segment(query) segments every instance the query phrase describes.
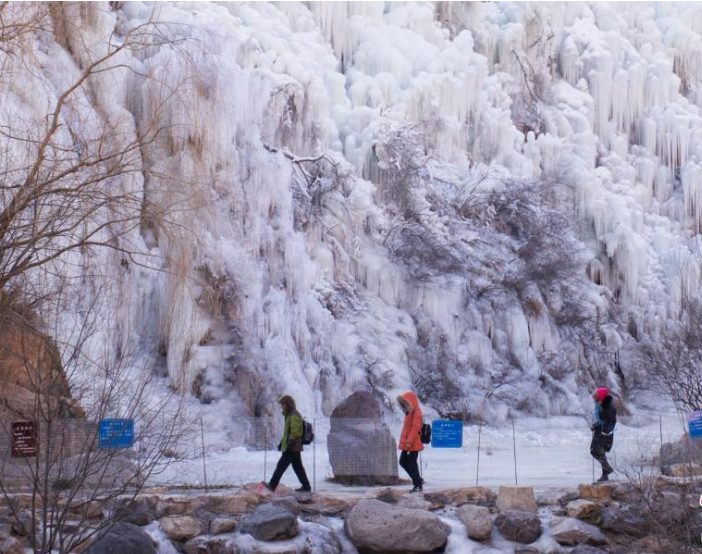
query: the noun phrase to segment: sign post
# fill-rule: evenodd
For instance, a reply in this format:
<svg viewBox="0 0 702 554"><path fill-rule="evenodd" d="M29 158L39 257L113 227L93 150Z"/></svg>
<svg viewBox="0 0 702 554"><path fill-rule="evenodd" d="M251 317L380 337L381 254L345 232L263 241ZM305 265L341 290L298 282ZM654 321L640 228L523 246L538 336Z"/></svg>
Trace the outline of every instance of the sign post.
<svg viewBox="0 0 702 554"><path fill-rule="evenodd" d="M20 421L12 423L11 450L12 457L32 457L37 455L36 427L34 421Z"/></svg>
<svg viewBox="0 0 702 554"><path fill-rule="evenodd" d="M99 428L99 449L111 449L132 448L134 441L134 423L133 419L105 419L100 421Z"/></svg>
<svg viewBox="0 0 702 554"><path fill-rule="evenodd" d="M702 411L696 411L692 412L688 412L687 417L688 423L688 427L690 438L702 438Z"/></svg>
<svg viewBox="0 0 702 554"><path fill-rule="evenodd" d="M433 448L461 448L463 444L463 420L434 420L432 423L432 440L431 444Z"/></svg>

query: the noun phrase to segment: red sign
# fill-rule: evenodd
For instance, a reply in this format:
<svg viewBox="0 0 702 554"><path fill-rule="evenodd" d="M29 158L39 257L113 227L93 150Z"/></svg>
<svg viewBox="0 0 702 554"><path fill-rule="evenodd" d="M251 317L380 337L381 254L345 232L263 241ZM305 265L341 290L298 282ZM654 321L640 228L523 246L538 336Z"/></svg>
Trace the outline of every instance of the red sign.
<svg viewBox="0 0 702 554"><path fill-rule="evenodd" d="M29 457L37 455L36 429L34 421L21 421L12 423L12 457Z"/></svg>

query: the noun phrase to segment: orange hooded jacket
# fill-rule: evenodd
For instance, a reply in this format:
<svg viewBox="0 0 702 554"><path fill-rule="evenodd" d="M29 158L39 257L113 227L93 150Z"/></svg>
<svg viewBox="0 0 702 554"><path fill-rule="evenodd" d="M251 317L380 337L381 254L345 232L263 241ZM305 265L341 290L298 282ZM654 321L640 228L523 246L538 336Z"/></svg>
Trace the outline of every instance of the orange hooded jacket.
<svg viewBox="0 0 702 554"><path fill-rule="evenodd" d="M398 397L399 402L406 410L401 437L399 443L398 448L403 451L407 451L411 452L420 451L424 449L420 436L423 416L416 393L411 392L407 392Z"/></svg>

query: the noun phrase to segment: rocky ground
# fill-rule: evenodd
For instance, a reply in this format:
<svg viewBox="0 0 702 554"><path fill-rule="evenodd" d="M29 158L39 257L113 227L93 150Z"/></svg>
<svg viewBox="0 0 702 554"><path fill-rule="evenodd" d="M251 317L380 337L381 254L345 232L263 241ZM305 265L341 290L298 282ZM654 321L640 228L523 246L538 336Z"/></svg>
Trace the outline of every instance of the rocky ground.
<svg viewBox="0 0 702 554"><path fill-rule="evenodd" d="M699 538L702 531L702 509L698 506L700 492L688 481L658 477L647 483L622 482L600 485L582 485L575 489L555 489L535 497L530 487L501 487L496 491L482 486L412 494L401 488L382 488L365 495L336 495L296 493L282 486L275 494L263 493L255 483L235 490L197 494L176 494L163 490L152 490L131 500L118 499L109 515L82 505L80 515L96 527L110 517L119 523L74 551L89 554L177 554L317 554L366 553L420 553L437 552L460 553L571 554L693 552L700 547ZM27 534L31 497L17 494L12 501L18 515L13 515L6 501L0 519L0 554L22 554L28 545Z"/></svg>

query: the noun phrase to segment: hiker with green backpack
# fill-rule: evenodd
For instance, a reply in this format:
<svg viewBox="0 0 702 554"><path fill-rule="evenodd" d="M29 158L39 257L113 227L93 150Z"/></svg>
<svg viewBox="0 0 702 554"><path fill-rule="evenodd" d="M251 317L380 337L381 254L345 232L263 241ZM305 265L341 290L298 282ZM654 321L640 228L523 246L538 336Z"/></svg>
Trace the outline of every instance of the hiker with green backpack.
<svg viewBox="0 0 702 554"><path fill-rule="evenodd" d="M304 420L296 408L295 400L290 395L285 395L278 399L285 419L283 436L278 448L282 453L269 483L261 483L271 492L275 491L283 475L291 464L301 486L296 492L311 492L311 486L302 462L301 453L303 449L303 444L309 444L313 439L313 433L311 427Z"/></svg>

